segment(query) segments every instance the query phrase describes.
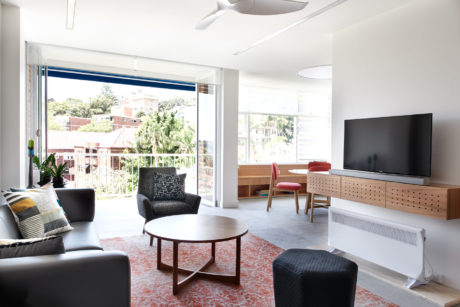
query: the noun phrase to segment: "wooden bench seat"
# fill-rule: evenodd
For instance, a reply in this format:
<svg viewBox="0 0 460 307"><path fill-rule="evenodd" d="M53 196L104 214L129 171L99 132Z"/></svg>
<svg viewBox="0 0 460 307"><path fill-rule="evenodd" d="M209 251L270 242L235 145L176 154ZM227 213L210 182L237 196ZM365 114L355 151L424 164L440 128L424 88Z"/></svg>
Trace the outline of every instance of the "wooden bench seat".
<svg viewBox="0 0 460 307"><path fill-rule="evenodd" d="M240 165L238 171L238 199L251 198L268 197L258 195L258 191L269 189L271 174L271 164L249 164L245 165ZM306 169L308 164L279 164L280 172L280 181L295 182L300 183L302 186L299 195L306 195L306 182L307 178L305 175L301 175L289 173L289 169ZM292 194L279 192L275 196L291 195Z"/></svg>

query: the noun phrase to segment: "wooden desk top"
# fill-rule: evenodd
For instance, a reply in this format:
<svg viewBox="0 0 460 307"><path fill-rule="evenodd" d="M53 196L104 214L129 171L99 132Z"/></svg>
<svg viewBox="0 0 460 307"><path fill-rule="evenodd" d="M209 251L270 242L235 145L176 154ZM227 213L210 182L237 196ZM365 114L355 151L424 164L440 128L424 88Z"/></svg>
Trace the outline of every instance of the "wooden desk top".
<svg viewBox="0 0 460 307"><path fill-rule="evenodd" d="M308 170L306 169L289 169L288 172L291 173L295 174L304 175L308 174Z"/></svg>
<svg viewBox="0 0 460 307"><path fill-rule="evenodd" d="M149 234L155 237L166 240L171 241L195 243L206 243L222 241L233 239L242 236L248 232L248 228L246 224L235 219L221 216L206 215L184 214L159 218L148 222L145 226L145 231Z"/></svg>

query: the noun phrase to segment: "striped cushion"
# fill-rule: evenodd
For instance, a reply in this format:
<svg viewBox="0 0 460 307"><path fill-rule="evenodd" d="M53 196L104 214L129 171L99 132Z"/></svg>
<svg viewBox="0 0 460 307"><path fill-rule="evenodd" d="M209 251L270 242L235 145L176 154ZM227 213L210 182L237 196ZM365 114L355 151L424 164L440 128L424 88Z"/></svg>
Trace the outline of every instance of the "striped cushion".
<svg viewBox="0 0 460 307"><path fill-rule="evenodd" d="M18 192L2 191L3 195L13 212L20 231L24 239L33 238L39 238L63 232L69 231L73 229L69 224L62 209L57 202L54 189L50 186L33 190L28 190L25 192Z"/></svg>

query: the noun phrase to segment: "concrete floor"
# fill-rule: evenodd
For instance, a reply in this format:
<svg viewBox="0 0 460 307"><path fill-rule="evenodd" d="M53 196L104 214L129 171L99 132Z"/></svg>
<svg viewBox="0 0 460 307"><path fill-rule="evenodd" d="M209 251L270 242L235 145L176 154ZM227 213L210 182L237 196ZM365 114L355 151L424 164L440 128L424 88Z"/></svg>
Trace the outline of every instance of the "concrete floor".
<svg viewBox="0 0 460 307"><path fill-rule="evenodd" d="M309 217L303 213L305 198L301 197L299 201L301 205L299 214L295 214L295 207L293 198L274 198L270 212L266 212L266 200L255 199L240 201L239 209L224 209L205 206L200 207L199 214L221 215L236 218L245 222L248 226L250 232L284 249L293 248L304 248L314 245L327 244L327 230L328 214L326 209L315 209L315 222L310 224ZM135 197L122 199L97 201L95 223L100 238L120 237L137 235L141 235L144 220L139 216ZM412 295L408 292L387 284L369 275L358 273L358 285L369 290L391 302L404 306L430 307L434 305Z"/></svg>

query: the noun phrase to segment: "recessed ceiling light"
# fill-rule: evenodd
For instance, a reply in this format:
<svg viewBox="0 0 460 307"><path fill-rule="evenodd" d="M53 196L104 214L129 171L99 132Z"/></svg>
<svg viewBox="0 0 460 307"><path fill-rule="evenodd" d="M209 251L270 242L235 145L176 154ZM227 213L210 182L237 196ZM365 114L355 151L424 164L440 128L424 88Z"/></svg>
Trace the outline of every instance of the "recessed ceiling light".
<svg viewBox="0 0 460 307"><path fill-rule="evenodd" d="M332 66L330 65L322 65L320 66L315 66L304 69L298 72L298 75L305 78L318 79L331 79L332 77Z"/></svg>
<svg viewBox="0 0 460 307"><path fill-rule="evenodd" d="M75 11L76 1L77 0L67 0L67 11L66 28L69 30L73 30L74 26Z"/></svg>

